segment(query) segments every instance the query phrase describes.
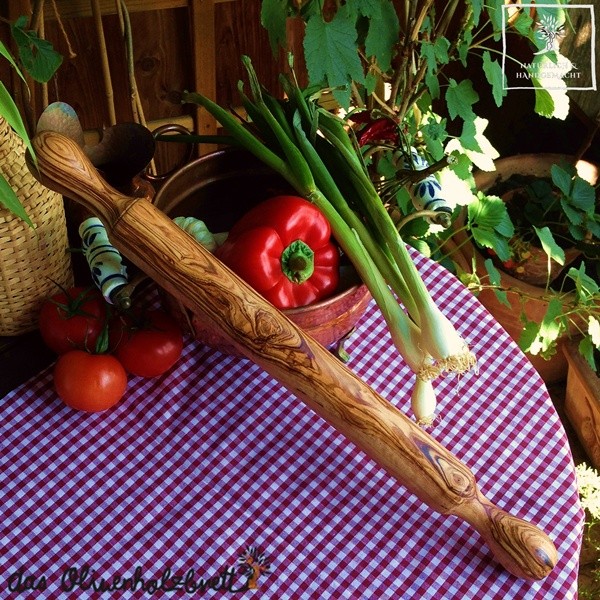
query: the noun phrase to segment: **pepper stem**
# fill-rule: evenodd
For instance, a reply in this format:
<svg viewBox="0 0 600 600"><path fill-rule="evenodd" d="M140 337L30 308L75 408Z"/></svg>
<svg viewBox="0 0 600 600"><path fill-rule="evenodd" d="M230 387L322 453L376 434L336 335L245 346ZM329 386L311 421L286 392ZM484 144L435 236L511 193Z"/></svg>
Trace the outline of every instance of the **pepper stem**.
<svg viewBox="0 0 600 600"><path fill-rule="evenodd" d="M294 283L301 284L312 276L314 269L314 252L306 243L299 239L291 243L283 252L281 256L281 265L282 271L287 278Z"/></svg>

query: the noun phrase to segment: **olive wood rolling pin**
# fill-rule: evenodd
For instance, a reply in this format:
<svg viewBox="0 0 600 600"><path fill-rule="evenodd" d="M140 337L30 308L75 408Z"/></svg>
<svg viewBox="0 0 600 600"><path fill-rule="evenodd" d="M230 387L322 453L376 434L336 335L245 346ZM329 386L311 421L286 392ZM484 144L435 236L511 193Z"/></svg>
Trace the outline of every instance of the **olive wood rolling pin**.
<svg viewBox="0 0 600 600"><path fill-rule="evenodd" d="M498 561L514 576L538 581L548 575L557 562L557 552L551 540L537 527L500 509L483 496L471 471L451 453L354 374L322 346L304 333L147 200L127 197L108 186L73 141L53 132L43 132L33 140L39 169L36 175L48 187L78 201L102 220L115 247L192 311L209 318L242 354L260 366L358 447L433 510L462 518L480 533Z"/></svg>

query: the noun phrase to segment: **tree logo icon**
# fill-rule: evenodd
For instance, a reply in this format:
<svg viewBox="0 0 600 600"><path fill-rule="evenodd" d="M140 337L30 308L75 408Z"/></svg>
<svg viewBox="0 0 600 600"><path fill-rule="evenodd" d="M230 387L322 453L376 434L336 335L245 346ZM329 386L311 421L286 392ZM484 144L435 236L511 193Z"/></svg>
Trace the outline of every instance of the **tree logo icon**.
<svg viewBox="0 0 600 600"><path fill-rule="evenodd" d="M556 16L544 14L537 23L537 32L545 43L545 47L533 54L537 55L544 54L558 49L560 41L565 35L565 23L560 24Z"/></svg>
<svg viewBox="0 0 600 600"><path fill-rule="evenodd" d="M261 575L270 572L271 565L267 555L262 552L255 546L248 546L238 558L239 572L248 578L247 585L247 589L256 589L258 586L258 580Z"/></svg>

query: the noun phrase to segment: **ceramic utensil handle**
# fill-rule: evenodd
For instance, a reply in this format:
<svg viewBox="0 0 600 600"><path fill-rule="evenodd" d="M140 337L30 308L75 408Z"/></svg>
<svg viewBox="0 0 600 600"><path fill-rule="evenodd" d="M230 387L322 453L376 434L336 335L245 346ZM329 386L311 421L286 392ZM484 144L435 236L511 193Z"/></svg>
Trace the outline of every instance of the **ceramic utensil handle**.
<svg viewBox="0 0 600 600"><path fill-rule="evenodd" d="M104 184L75 143L54 133L44 132L33 141L39 164L38 176L45 185L79 201L103 221L116 248L191 310L213 323L241 353L259 365L435 511L463 518L480 532L499 562L517 577L535 580L545 577L555 565L557 554L552 541L535 526L512 516L496 507L481 494L471 471L452 454L355 375L329 352L276 310L148 201L122 196Z"/></svg>

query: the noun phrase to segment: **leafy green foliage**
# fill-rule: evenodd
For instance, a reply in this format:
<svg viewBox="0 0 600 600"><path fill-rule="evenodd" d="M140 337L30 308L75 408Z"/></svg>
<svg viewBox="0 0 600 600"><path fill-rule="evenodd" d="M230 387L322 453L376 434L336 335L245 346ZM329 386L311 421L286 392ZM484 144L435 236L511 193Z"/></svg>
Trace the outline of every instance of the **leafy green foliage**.
<svg viewBox="0 0 600 600"><path fill-rule="evenodd" d="M542 246L542 247L548 258L556 261L561 265L565 265L565 255L564 251L556 242L548 226L540 228L534 227L533 228Z"/></svg>
<svg viewBox="0 0 600 600"><path fill-rule="evenodd" d="M434 160L439 160L445 155L444 143L448 136L445 119L437 119L430 114L425 120L425 121L421 128L427 149L427 150Z"/></svg>
<svg viewBox="0 0 600 600"><path fill-rule="evenodd" d="M549 302L547 311L541 323L537 323L529 320L522 314L524 326L522 334L519 340L519 345L521 349L534 355L539 355L545 358L549 358L556 353L556 339L566 331L566 319L562 302L558 297L552 297Z"/></svg>
<svg viewBox="0 0 600 600"><path fill-rule="evenodd" d="M397 15L392 2L367 2L363 1L358 3L362 6L367 5L372 9L367 12L361 11L364 16L369 17L371 21L365 41L365 53L368 58L374 57L380 69L384 72L388 72L391 67L393 55L393 48L399 37L399 23Z"/></svg>
<svg viewBox="0 0 600 600"><path fill-rule="evenodd" d="M493 287L495 295L499 302L509 307L511 306L510 302L508 301L507 292L502 289L502 280L500 271L495 266L492 260L488 258L484 260L484 265L487 272L490 283Z"/></svg>
<svg viewBox="0 0 600 600"><path fill-rule="evenodd" d="M483 54L483 70L487 80L492 87L492 92L495 102L499 108L502 104L503 98L507 95L506 82L506 77L499 62L491 59L490 52L486 50Z"/></svg>
<svg viewBox="0 0 600 600"><path fill-rule="evenodd" d="M482 247L494 249L499 259L503 261L508 260L511 255L508 241L514 233L514 228L507 211L505 203L499 197L484 196L480 191L476 198L468 206L468 227L476 243Z"/></svg>
<svg viewBox="0 0 600 600"><path fill-rule="evenodd" d="M318 16L311 18L307 23L304 44L306 62L310 81L315 82L322 82L325 86L335 89L334 94L342 106L348 108L350 104L350 95L349 82L354 81L360 84L364 84L364 74L359 56L354 49L356 44L357 34L355 24L348 18L348 14L351 10L351 5L346 4L339 9L331 21L327 22Z"/></svg>
<svg viewBox="0 0 600 600"><path fill-rule="evenodd" d="M399 37L399 21L391 0L381 0L377 2L370 0L350 0L339 7L331 20L325 20L322 14L312 5L302 15L306 22L304 48L307 68L311 84L335 89L334 95L344 108L348 108L350 104L350 83L356 83L362 86L365 82L365 71L356 48L364 44L365 53L369 60L373 60L384 73L391 68L395 45ZM284 27L275 14L279 8L279 18L283 11L281 5L286 4L277 0L267 0L263 4L263 24L273 23L269 31L272 44L281 43Z"/></svg>
<svg viewBox="0 0 600 600"><path fill-rule="evenodd" d="M466 121L475 119L475 114L472 107L479 99L478 93L474 90L471 80L463 80L458 84L455 79L450 79L448 88L445 96L449 114L452 119L459 117Z"/></svg>
<svg viewBox="0 0 600 600"><path fill-rule="evenodd" d="M63 59L61 55L55 51L51 43L38 37L33 31L26 29L27 23L27 17L21 15L11 27L11 31L14 39L17 44L20 60L24 70L28 72L33 79L41 83L45 83L49 81L61 64Z"/></svg>
<svg viewBox="0 0 600 600"><path fill-rule="evenodd" d="M568 277L574 284L574 297L557 293L550 299L547 311L541 323L536 323L523 317L524 328L519 344L522 350L548 358L556 352L556 344L558 339L567 329L569 320L587 323L587 329L582 331L583 336L580 341L578 347L580 352L594 370L596 370L595 353L600 350L600 289L597 282L586 273L585 266L583 262L578 269L570 268L568 272Z"/></svg>
<svg viewBox="0 0 600 600"><path fill-rule="evenodd" d="M51 78L62 62L62 58L47 41L40 39L34 32L26 30L27 17L22 16L11 27L11 32L17 44L22 68L31 75L34 80L41 82L46 82ZM35 161L35 155L27 130L17 106L4 84L0 80L0 114L9 124L15 132L24 142ZM0 175L0 204L25 221L30 226L34 226L22 206L15 192L4 178ZM23 81L25 80L21 69L5 45L0 40L0 55L4 57Z"/></svg>
<svg viewBox="0 0 600 600"><path fill-rule="evenodd" d="M268 33L270 43L273 54L276 54L279 48L286 46L286 22L288 14L288 0L263 0L261 6L261 23Z"/></svg>

